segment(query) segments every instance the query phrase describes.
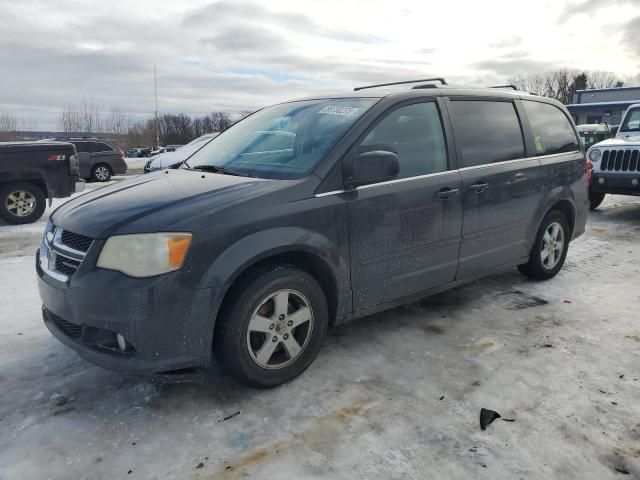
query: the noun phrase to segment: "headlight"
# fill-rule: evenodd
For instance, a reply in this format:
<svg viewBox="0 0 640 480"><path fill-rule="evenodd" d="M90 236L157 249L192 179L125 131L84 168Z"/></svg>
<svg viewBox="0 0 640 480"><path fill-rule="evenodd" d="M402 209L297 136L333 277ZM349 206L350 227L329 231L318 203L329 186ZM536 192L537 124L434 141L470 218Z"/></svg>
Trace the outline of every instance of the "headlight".
<svg viewBox="0 0 640 480"><path fill-rule="evenodd" d="M120 235L109 237L103 247L97 262L98 267L112 270L116 270L133 277L148 277L162 274L181 269L193 235L189 233L152 233L150 234L140 234Z"/></svg>
<svg viewBox="0 0 640 480"><path fill-rule="evenodd" d="M601 153L599 149L593 149L589 154L589 159L594 162L595 162L599 161L601 157Z"/></svg>

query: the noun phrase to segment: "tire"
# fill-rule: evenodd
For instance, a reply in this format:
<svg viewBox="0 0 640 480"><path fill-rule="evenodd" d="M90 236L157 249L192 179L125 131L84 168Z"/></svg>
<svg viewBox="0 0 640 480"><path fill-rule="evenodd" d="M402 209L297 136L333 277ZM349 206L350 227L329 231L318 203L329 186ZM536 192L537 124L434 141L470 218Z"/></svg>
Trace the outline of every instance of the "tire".
<svg viewBox="0 0 640 480"><path fill-rule="evenodd" d="M571 233L568 221L566 216L562 211L554 210L546 214L536 235L535 241L531 251L529 261L525 264L517 266L521 273L533 279L540 280L546 280L552 278L559 272L563 265L567 254ZM549 237L553 238L555 229L551 227L556 227L559 229L554 244L553 254L548 254L545 258L545 251L550 251L545 244L549 241ZM549 236L544 235L549 231Z"/></svg>
<svg viewBox="0 0 640 480"><path fill-rule="evenodd" d="M606 193L601 193L589 191L590 210L594 210L598 208L603 201L605 197Z"/></svg>
<svg viewBox="0 0 640 480"><path fill-rule="evenodd" d="M4 185L0 189L0 217L6 221L13 224L26 224L35 222L42 216L46 208L46 197L44 192L37 185L27 182L16 182Z"/></svg>
<svg viewBox="0 0 640 480"><path fill-rule="evenodd" d="M221 367L239 382L254 388L271 388L290 381L306 370L318 354L328 326L328 310L325 295L317 281L303 270L288 266L279 266L255 272L234 292L230 292L231 297L225 304L214 333L214 353ZM283 305L287 305L286 313L277 313L284 312ZM296 351L295 345L301 348Z"/></svg>
<svg viewBox="0 0 640 480"><path fill-rule="evenodd" d="M108 165L104 164L97 164L92 168L91 173L91 177L94 181L101 182L105 182L109 181L112 175L112 169Z"/></svg>

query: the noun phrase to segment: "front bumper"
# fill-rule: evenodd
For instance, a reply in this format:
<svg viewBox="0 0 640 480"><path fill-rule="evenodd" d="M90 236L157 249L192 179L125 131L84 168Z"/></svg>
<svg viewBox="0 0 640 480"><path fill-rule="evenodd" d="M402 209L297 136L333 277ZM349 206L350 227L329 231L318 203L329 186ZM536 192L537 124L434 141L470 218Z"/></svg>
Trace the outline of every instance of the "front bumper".
<svg viewBox="0 0 640 480"><path fill-rule="evenodd" d="M146 279L133 279L116 272L96 269L85 272L78 271L66 282L59 281L44 272L37 257L36 264L39 291L43 305L43 315L44 323L54 336L85 359L102 367L119 371L144 374L163 373L194 367L208 367L211 363L211 350L214 320L210 315L212 294L210 289L188 290L177 285L177 273ZM127 340L127 348L122 352L115 340L117 332Z"/></svg>
<svg viewBox="0 0 640 480"><path fill-rule="evenodd" d="M640 172L631 172L623 174L594 171L592 175L590 188L592 192L601 193L606 193L628 195L640 195Z"/></svg>

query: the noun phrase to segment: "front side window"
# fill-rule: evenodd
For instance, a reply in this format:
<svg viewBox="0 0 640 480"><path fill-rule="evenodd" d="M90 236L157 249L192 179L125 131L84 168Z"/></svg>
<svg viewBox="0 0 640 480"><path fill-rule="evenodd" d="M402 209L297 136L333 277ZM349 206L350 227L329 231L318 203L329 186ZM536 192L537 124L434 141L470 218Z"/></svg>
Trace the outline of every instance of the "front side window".
<svg viewBox="0 0 640 480"><path fill-rule="evenodd" d="M436 104L432 102L408 105L397 109L386 115L366 136L356 148L356 155L372 151L387 151L395 153L399 160L399 172L397 178L405 178L439 172L447 170L447 155L444 137L439 113Z"/></svg>
<svg viewBox="0 0 640 480"><path fill-rule="evenodd" d="M469 167L522 158L525 156L523 137L521 127L513 103L509 102L474 100L452 100L449 105L450 112L452 119L455 140L461 155L460 161L462 167Z"/></svg>
<svg viewBox="0 0 640 480"><path fill-rule="evenodd" d="M625 118L624 122L622 126L621 131L625 132L634 131L640 131L640 109L634 109L629 111Z"/></svg>
<svg viewBox="0 0 640 480"><path fill-rule="evenodd" d="M522 101L523 105L530 122L534 137L536 155L546 155L569 152L575 151L579 149L579 142L569 120L561 110L553 105L545 103L530 101Z"/></svg>
<svg viewBox="0 0 640 480"><path fill-rule="evenodd" d="M314 167L347 131L378 99L370 98L339 98L293 102L269 107L255 113L239 122L219 135L198 151L184 164L184 168L216 171L217 167L227 173L246 175L262 178L285 179L300 178L309 174Z"/></svg>

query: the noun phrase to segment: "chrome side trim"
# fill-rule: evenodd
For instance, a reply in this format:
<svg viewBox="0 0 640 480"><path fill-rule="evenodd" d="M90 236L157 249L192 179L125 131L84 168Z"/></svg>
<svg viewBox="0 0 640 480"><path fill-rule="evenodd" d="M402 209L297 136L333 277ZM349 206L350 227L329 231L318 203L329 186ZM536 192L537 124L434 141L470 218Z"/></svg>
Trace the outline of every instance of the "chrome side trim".
<svg viewBox="0 0 640 480"><path fill-rule="evenodd" d="M359 190L365 189L393 184L406 182L421 179L432 177L441 176L447 174L455 173L457 170L447 170L445 171L428 174L391 180L372 184L364 185L355 188Z"/></svg>
<svg viewBox="0 0 640 480"><path fill-rule="evenodd" d="M553 158L570 155L574 155L581 152L579 151L573 151L554 154L530 157L523 158L467 167L449 170L416 176L402 178L356 187L357 190L369 188L419 179L442 175L458 171L465 171L492 167L498 165L512 164L513 163ZM343 189L315 194L316 198L321 197L345 193L348 191Z"/></svg>
<svg viewBox="0 0 640 480"><path fill-rule="evenodd" d="M314 195L316 198L339 194L346 193L346 190L342 189L343 190L338 190L320 193Z"/></svg>

